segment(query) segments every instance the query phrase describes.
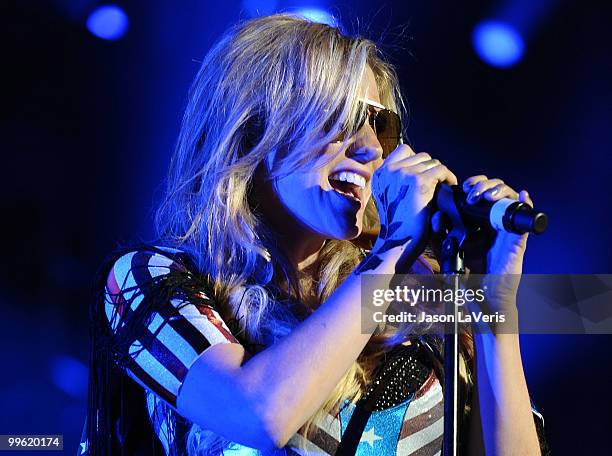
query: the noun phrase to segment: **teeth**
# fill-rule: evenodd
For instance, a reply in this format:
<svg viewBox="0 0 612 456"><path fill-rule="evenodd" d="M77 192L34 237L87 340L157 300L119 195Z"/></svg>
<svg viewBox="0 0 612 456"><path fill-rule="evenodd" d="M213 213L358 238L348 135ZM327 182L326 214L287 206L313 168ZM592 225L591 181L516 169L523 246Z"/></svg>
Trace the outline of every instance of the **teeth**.
<svg viewBox="0 0 612 456"><path fill-rule="evenodd" d="M351 183L356 185L361 188L365 188L366 182L365 178L357 173L352 172L348 172L342 171L344 172L335 173L330 176L330 179Z"/></svg>

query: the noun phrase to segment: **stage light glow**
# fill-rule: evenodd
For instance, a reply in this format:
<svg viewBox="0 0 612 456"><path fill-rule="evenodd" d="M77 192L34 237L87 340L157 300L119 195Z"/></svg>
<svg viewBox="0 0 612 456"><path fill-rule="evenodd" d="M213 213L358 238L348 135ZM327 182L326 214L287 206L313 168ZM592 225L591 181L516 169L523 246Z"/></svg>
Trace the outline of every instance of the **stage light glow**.
<svg viewBox="0 0 612 456"><path fill-rule="evenodd" d="M509 24L499 21L487 20L478 24L473 33L472 39L475 51L484 62L494 67L503 68L511 67L521 60L524 50L524 40L516 29Z"/></svg>
<svg viewBox="0 0 612 456"><path fill-rule="evenodd" d="M53 384L68 395L77 398L85 398L87 391L88 373L88 369L82 362L71 356L67 355L59 355L52 360L50 368L51 368L50 375Z"/></svg>
<svg viewBox="0 0 612 456"><path fill-rule="evenodd" d="M338 24L336 20L329 12L319 8L301 8L294 11L294 13L307 19L313 22L322 23L327 24L331 26L337 26Z"/></svg>
<svg viewBox="0 0 612 456"><path fill-rule="evenodd" d="M278 1L276 0L242 0L242 6L250 16L270 15L274 13L277 7Z"/></svg>
<svg viewBox="0 0 612 456"><path fill-rule="evenodd" d="M122 8L116 5L108 4L96 8L89 16L86 24L89 31L94 35L102 39L114 41L123 37L127 31L129 23L127 15Z"/></svg>

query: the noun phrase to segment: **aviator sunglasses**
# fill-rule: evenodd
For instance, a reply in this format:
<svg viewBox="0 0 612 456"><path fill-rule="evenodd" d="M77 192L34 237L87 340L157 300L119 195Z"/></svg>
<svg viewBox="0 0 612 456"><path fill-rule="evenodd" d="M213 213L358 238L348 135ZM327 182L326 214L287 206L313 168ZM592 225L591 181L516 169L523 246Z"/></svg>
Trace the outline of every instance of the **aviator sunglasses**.
<svg viewBox="0 0 612 456"><path fill-rule="evenodd" d="M374 131L383 150L383 159L387 157L402 141L402 127L399 115L381 104L369 99L362 99L359 101L358 118L355 123L357 132L361 129L367 120L370 126ZM344 134L336 140L339 142L344 140Z"/></svg>

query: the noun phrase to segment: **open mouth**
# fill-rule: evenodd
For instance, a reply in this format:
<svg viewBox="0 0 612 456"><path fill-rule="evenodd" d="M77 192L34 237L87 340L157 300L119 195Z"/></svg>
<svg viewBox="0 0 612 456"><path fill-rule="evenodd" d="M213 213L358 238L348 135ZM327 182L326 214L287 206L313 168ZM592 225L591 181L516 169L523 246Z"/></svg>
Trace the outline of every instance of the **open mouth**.
<svg viewBox="0 0 612 456"><path fill-rule="evenodd" d="M348 198L361 204L363 197L363 191L367 182L364 177L356 173L352 172L343 171L331 174L328 179L333 189L337 192Z"/></svg>

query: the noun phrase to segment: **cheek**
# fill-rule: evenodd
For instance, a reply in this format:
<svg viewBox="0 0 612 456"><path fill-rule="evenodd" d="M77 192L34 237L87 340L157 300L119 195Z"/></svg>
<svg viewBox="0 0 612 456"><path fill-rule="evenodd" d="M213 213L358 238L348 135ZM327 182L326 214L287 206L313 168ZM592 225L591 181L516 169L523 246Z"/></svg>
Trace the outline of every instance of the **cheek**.
<svg viewBox="0 0 612 456"><path fill-rule="evenodd" d="M312 205L318 200L320 189L323 184L318 175L310 173L295 173L278 180L276 186L277 194L282 202L293 212L303 213L313 211Z"/></svg>

